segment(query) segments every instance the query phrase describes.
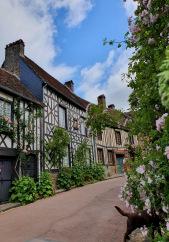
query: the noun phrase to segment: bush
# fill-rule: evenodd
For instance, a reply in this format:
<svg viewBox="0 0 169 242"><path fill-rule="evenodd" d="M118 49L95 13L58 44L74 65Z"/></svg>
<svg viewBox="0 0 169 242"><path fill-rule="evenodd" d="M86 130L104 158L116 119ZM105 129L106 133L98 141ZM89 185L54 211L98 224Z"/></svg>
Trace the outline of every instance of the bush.
<svg viewBox="0 0 169 242"><path fill-rule="evenodd" d="M152 241L154 242L168 242L169 240L169 231L163 229L164 234L162 235L157 234L155 237L156 238Z"/></svg>
<svg viewBox="0 0 169 242"><path fill-rule="evenodd" d="M83 186L85 183L86 182L93 182L94 180L99 181L103 180L104 178L104 167L100 164L86 165L88 164L81 164L75 163L72 168L62 168L59 173L57 181L57 187L60 188L67 190L71 189L71 187L75 185L77 187Z"/></svg>
<svg viewBox="0 0 169 242"><path fill-rule="evenodd" d="M92 167L91 165L87 165L87 164L83 166L84 176L84 180L87 182L93 182L94 181Z"/></svg>
<svg viewBox="0 0 169 242"><path fill-rule="evenodd" d="M102 164L101 164L96 163L92 165L91 168L93 179L97 181L100 181L104 179L104 168Z"/></svg>
<svg viewBox="0 0 169 242"><path fill-rule="evenodd" d="M74 185L72 179L72 172L71 168L62 168L59 173L57 180L57 187L62 189L69 190L71 187L72 186Z"/></svg>
<svg viewBox="0 0 169 242"><path fill-rule="evenodd" d="M33 178L25 176L24 176L20 178L19 179L12 182L12 188L10 190L11 194L10 201L13 202L20 202L22 204L26 204L30 203L34 201L38 198L38 195L35 182Z"/></svg>
<svg viewBox="0 0 169 242"><path fill-rule="evenodd" d="M50 173L48 172L45 172L41 173L39 184L38 182L37 184L37 189L38 193L41 198L43 197L45 198L53 195L52 179Z"/></svg>
<svg viewBox="0 0 169 242"><path fill-rule="evenodd" d="M72 174L71 178L75 186L79 187L84 185L85 181L84 176L84 172L83 165L81 164L75 163L72 168Z"/></svg>

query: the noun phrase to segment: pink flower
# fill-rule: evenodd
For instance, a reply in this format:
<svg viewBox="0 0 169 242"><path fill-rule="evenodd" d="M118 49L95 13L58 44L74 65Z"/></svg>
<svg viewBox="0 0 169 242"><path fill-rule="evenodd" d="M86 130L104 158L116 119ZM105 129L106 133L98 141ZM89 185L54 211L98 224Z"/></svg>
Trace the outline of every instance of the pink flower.
<svg viewBox="0 0 169 242"><path fill-rule="evenodd" d="M161 131L161 129L164 125L164 119L160 118L157 120L156 121L156 129L159 131Z"/></svg>
<svg viewBox="0 0 169 242"><path fill-rule="evenodd" d="M161 130L164 126L165 123L165 119L168 115L168 113L166 113L161 116L163 117L160 117L160 118L156 120L156 128L158 131L162 131Z"/></svg>
<svg viewBox="0 0 169 242"><path fill-rule="evenodd" d="M167 231L169 231L169 222L167 222L166 225Z"/></svg>
<svg viewBox="0 0 169 242"><path fill-rule="evenodd" d="M168 161L169 159L169 147L168 145L165 149L165 153L164 153L167 157Z"/></svg>
<svg viewBox="0 0 169 242"><path fill-rule="evenodd" d="M145 165L142 165L140 166L135 170L139 173L142 174L144 174L145 170Z"/></svg>
<svg viewBox="0 0 169 242"><path fill-rule="evenodd" d="M157 20L159 16L158 14L154 15L150 14L150 23L154 24Z"/></svg>

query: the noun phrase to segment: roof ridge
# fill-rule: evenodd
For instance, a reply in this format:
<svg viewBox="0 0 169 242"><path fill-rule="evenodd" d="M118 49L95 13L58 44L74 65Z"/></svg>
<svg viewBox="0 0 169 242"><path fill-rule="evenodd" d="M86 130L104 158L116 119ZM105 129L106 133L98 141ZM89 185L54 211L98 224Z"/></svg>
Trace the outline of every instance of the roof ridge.
<svg viewBox="0 0 169 242"><path fill-rule="evenodd" d="M59 93L72 102L84 109L86 109L86 108L89 103L87 100L83 99L73 92L69 90L66 86L57 79L54 77L41 67L28 57L25 54L24 56L20 56L33 71L46 83L54 89Z"/></svg>

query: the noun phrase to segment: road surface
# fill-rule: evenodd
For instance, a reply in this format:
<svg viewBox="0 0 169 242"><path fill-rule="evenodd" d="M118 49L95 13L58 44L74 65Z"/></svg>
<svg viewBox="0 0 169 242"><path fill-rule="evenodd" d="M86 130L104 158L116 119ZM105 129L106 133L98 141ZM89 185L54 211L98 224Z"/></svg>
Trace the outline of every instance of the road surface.
<svg viewBox="0 0 169 242"><path fill-rule="evenodd" d="M43 241L52 242L122 242L123 235L126 227L126 218L121 216L115 209L114 205L124 206L118 197L120 188L124 182L124 178L120 177L120 178L111 179L82 187L74 189L70 191L58 194L50 198L39 200L34 203L24 206L12 209L0 214L0 242L45 242Z"/></svg>

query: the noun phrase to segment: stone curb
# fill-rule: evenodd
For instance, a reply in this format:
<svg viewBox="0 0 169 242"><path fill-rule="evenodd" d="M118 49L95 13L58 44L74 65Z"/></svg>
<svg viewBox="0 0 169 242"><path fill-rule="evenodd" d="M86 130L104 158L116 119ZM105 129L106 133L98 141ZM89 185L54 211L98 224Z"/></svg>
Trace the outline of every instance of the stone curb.
<svg viewBox="0 0 169 242"><path fill-rule="evenodd" d="M4 212L13 208L15 208L23 205L20 204L22 203L8 203L0 205L0 213L3 212ZM106 178L103 180L104 181L111 179L120 178L118 177L122 177L124 176L122 173L121 175L117 175ZM64 193L62 192L67 192L67 191L63 189L60 189L56 190L55 194ZM87 185L94 184L102 181L97 181L96 182L84 184L86 185L83 186ZM76 187L72 187L69 191L75 188L78 188Z"/></svg>
<svg viewBox="0 0 169 242"><path fill-rule="evenodd" d="M21 206L22 206L21 203L8 203L0 205L0 213L3 212L7 211L7 210Z"/></svg>

